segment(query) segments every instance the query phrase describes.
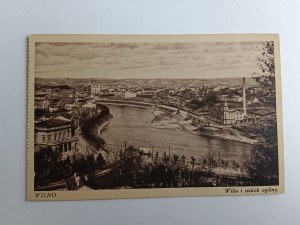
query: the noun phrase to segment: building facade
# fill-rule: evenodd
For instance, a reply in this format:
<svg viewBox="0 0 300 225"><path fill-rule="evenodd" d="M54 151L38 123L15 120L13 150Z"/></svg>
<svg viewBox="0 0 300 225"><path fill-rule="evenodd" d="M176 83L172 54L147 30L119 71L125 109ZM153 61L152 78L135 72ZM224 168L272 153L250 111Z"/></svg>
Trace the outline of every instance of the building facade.
<svg viewBox="0 0 300 225"><path fill-rule="evenodd" d="M244 112L236 110L229 109L227 102L225 102L223 107L215 109L210 112L210 117L212 122L221 124L226 125L230 125L234 124L239 123L245 119L245 115Z"/></svg>
<svg viewBox="0 0 300 225"><path fill-rule="evenodd" d="M35 151L37 151L43 147L50 147L53 151L61 153L64 155L68 155L79 149L78 148L78 138L72 135L72 126L71 121L63 117L57 117L59 118L54 118L39 122L35 124Z"/></svg>
<svg viewBox="0 0 300 225"><path fill-rule="evenodd" d="M49 109L49 100L46 93L36 93L35 95L34 108L37 109L48 111Z"/></svg>
<svg viewBox="0 0 300 225"><path fill-rule="evenodd" d="M97 95L101 93L101 88L100 84L92 84L91 87L91 95Z"/></svg>
<svg viewBox="0 0 300 225"><path fill-rule="evenodd" d="M247 115L246 100L246 91L245 78L243 78L242 81L242 110L229 109L226 100L223 107L220 107L215 109L210 112L210 118L211 122L217 123L225 125L242 124L251 124L256 122L256 118L255 116Z"/></svg>

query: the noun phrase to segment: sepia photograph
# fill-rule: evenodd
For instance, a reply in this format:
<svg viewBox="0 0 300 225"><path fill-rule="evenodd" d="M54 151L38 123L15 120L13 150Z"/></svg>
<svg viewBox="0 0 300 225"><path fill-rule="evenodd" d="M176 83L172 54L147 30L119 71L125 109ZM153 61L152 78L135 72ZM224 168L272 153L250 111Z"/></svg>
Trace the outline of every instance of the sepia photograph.
<svg viewBox="0 0 300 225"><path fill-rule="evenodd" d="M61 200L180 196L223 195L275 194L284 192L282 122L280 76L279 43L278 35L166 35L162 36L92 35L31 35L29 39L28 76L28 108L27 191L29 200Z"/></svg>

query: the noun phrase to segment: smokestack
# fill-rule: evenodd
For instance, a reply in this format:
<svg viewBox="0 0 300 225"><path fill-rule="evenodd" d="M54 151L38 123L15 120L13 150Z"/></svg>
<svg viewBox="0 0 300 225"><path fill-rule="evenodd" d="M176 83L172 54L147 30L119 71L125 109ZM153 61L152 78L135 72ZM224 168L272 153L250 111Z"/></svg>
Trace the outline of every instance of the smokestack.
<svg viewBox="0 0 300 225"><path fill-rule="evenodd" d="M247 113L246 108L246 94L245 81L245 77L243 77L242 84L242 95L243 109L243 113L245 117Z"/></svg>

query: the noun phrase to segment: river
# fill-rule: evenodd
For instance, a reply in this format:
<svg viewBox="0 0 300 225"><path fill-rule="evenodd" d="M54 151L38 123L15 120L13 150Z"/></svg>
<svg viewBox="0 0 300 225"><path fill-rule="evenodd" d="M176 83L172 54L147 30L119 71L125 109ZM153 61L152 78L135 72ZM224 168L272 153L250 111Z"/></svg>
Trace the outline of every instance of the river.
<svg viewBox="0 0 300 225"><path fill-rule="evenodd" d="M180 156L184 154L188 161L192 155L196 158L196 162L202 162L202 159L210 153L214 153L217 160L220 154L220 157L225 160L234 160L240 163L244 162L248 155L252 145L231 141L207 138L181 130L158 128L151 126L150 122L154 117L151 111L145 108L141 108L130 106L126 106L108 105L108 106L113 117L110 124L103 130L101 135L108 145L114 148L118 149L125 146L125 141L127 146L132 145L138 147L153 148L154 152L159 152L160 156L165 150L167 153L170 145L171 155L176 154Z"/></svg>

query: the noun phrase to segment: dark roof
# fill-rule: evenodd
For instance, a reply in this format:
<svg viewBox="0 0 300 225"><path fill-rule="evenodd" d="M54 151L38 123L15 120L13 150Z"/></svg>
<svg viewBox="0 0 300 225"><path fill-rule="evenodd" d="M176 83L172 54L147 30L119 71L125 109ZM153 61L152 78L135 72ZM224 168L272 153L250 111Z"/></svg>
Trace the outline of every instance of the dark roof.
<svg viewBox="0 0 300 225"><path fill-rule="evenodd" d="M42 102L46 100L44 98L40 99L42 98L37 98L36 97L35 102Z"/></svg>
<svg viewBox="0 0 300 225"><path fill-rule="evenodd" d="M44 121L38 122L39 123L35 124L35 127L39 127L48 128L57 127L67 125L71 125L70 121L68 121L60 119L55 118L53 119L49 119Z"/></svg>
<svg viewBox="0 0 300 225"><path fill-rule="evenodd" d="M44 97L48 94L44 93L41 93L37 92L36 94L35 92L35 97Z"/></svg>
<svg viewBox="0 0 300 225"><path fill-rule="evenodd" d="M275 114L277 112L274 110L260 109L262 110L254 111L253 113L258 115L263 116L271 114Z"/></svg>

